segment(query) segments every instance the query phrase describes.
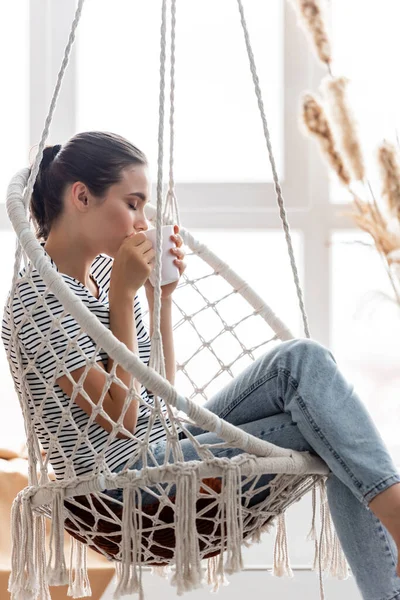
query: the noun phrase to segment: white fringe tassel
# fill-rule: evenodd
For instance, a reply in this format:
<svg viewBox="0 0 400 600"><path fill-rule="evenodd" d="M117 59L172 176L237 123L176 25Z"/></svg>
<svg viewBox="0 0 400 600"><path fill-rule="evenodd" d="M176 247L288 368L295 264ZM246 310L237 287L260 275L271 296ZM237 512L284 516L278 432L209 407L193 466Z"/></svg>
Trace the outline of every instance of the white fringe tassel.
<svg viewBox="0 0 400 600"><path fill-rule="evenodd" d="M217 592L221 585L227 586L229 583L225 576L225 572L231 574L239 571L243 569L242 547L243 539L243 524L241 500L241 474L240 465L230 465L226 466L223 478L223 483L220 495L220 526L221 544L219 556L213 557L208 560L206 580L208 584L213 586L212 592ZM226 550L226 560L224 565L224 551Z"/></svg>
<svg viewBox="0 0 400 600"><path fill-rule="evenodd" d="M51 600L51 598L46 573L46 532L45 517L41 515L34 517L34 533L35 555L35 567L38 584L38 600Z"/></svg>
<svg viewBox="0 0 400 600"><path fill-rule="evenodd" d="M196 524L196 511L197 491L199 483L196 473L186 469L178 473L176 484L175 525L175 537L176 541L175 554L175 559L176 569L170 584L177 586L177 594L181 595L185 592L201 587L202 583L202 575L200 554Z"/></svg>
<svg viewBox="0 0 400 600"><path fill-rule="evenodd" d="M313 540L315 545L315 550L312 570L318 571L320 586L320 596L321 600L325 598L323 582L323 571L327 572L331 576L342 580L347 578L349 574L348 564L342 549L331 519L326 491L326 483L323 478L318 484L320 491L320 510L321 528L320 535L318 540L316 525L317 502L316 491L317 483L313 489L312 495L313 512L311 529L307 537L308 540Z"/></svg>
<svg viewBox="0 0 400 600"><path fill-rule="evenodd" d="M117 586L113 598L117 600L122 596L138 593L139 600L143 600L144 596L142 576L141 555L142 522L141 515L141 495L140 490L130 487L124 489L124 496L122 522L122 558L121 563L116 570L117 578Z"/></svg>
<svg viewBox="0 0 400 600"><path fill-rule="evenodd" d="M64 550L64 508L63 503L64 491L61 489L55 491L53 500L51 524L50 545L50 550L46 573L47 579L49 585L59 586L69 584L69 579L66 564Z"/></svg>
<svg viewBox="0 0 400 600"><path fill-rule="evenodd" d="M207 584L213 586L211 590L212 593L216 593L222 585L225 586L229 585L229 582L226 578L223 569L224 568L220 569L220 565L219 556L215 556L209 559L208 558L206 577Z"/></svg>
<svg viewBox="0 0 400 600"><path fill-rule="evenodd" d="M349 568L348 563L341 546L336 532L334 532L334 547L331 574L336 577L340 580L346 580L349 576Z"/></svg>
<svg viewBox="0 0 400 600"><path fill-rule="evenodd" d="M279 577L286 576L293 577L293 573L290 565L288 549L286 525L285 518L285 514L281 513L278 517L277 525L277 529L274 548L274 552L273 575Z"/></svg>
<svg viewBox="0 0 400 600"><path fill-rule="evenodd" d="M71 538L70 568L69 571L69 585L67 595L75 599L77 598L90 597L92 594L87 571L87 546L78 541L74 538Z"/></svg>
<svg viewBox="0 0 400 600"><path fill-rule="evenodd" d="M164 579L168 579L171 572L172 571L170 566L168 565L164 565L166 566L157 566L151 567L151 574L159 577Z"/></svg>
<svg viewBox="0 0 400 600"><path fill-rule="evenodd" d="M226 547L227 556L225 566L226 573L231 574L239 571L243 569L242 549L243 531L243 526L241 500L241 474L240 467L231 465L225 472L224 482L225 494L225 523L221 524L226 526L226 534L227 538Z"/></svg>
<svg viewBox="0 0 400 600"><path fill-rule="evenodd" d="M321 520L322 525L321 532L320 552L321 558L321 566L322 570L327 571L329 575L342 580L348 578L348 565L332 522L327 498L326 487L326 483L323 479L320 484Z"/></svg>
<svg viewBox="0 0 400 600"><path fill-rule="evenodd" d="M13 503L12 510L12 522L11 526L12 540L11 573L9 580L9 590L11 594L11 600L36 600L39 590L39 581L37 576L36 561L36 556L34 550L34 543L38 533L33 530L38 524L34 518L29 495L23 490L16 498ZM47 600L45 595L43 600Z"/></svg>

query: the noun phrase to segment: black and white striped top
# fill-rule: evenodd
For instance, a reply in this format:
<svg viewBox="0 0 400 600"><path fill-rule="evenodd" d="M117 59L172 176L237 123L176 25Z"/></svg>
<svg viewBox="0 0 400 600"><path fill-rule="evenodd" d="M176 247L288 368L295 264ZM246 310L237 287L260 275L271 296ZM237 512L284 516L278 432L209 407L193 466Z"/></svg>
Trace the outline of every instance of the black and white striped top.
<svg viewBox="0 0 400 600"><path fill-rule="evenodd" d="M112 471L132 458L138 451L140 440L145 437L154 405L154 397L142 385L141 394L143 402L139 407L137 425L134 433L135 439L117 438L107 443L109 434L97 423L88 424L89 416L76 404L72 402L56 382L59 377L86 365L88 360L102 361L106 368L108 355L85 333L52 293L47 291L43 301L37 301L46 292L46 285L36 270L29 265L20 272L12 305L15 326L18 330L17 340L20 348L31 418L42 447L46 451L57 478L64 477L68 465L68 476ZM71 276L60 273L63 279L86 306L106 327L110 328L108 296L113 259L105 255L98 255L92 264L91 273L99 288L99 299L95 298L81 282ZM2 338L6 351L10 350L10 368L17 390L21 393L21 376L18 366L15 346L11 339L11 303L9 294L4 313L2 327ZM148 365L150 354L150 336L143 323L140 303L137 296L134 303L134 310L140 360ZM164 414L165 424L156 416L149 438L150 443L166 438L166 427L170 423ZM23 319L24 309L30 314L29 319ZM59 319L60 326L54 325L54 318ZM58 271L54 261L50 259L54 268ZM41 423L36 419L41 415ZM61 425L62 414L65 419Z"/></svg>

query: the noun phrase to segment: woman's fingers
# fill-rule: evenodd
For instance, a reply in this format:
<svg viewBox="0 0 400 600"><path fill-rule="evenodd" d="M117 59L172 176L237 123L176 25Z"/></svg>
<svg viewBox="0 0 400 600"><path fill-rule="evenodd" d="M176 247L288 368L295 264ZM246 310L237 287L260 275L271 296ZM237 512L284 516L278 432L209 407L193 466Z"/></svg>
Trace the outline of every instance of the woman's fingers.
<svg viewBox="0 0 400 600"><path fill-rule="evenodd" d="M181 260L176 259L175 258L174 263L177 267L181 276L184 271L185 271L186 267L187 266L185 262Z"/></svg>
<svg viewBox="0 0 400 600"><path fill-rule="evenodd" d="M183 259L185 255L185 253L181 250L177 248L173 248L169 251L173 254L179 259Z"/></svg>
<svg viewBox="0 0 400 600"><path fill-rule="evenodd" d="M183 241L180 235L171 235L170 238L176 245L177 247L181 247L183 245Z"/></svg>

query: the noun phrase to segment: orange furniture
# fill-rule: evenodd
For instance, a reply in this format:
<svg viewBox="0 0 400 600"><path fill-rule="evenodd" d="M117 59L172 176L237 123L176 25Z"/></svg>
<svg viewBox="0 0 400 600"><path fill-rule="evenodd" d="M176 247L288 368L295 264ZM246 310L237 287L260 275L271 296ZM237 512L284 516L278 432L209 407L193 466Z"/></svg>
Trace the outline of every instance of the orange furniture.
<svg viewBox="0 0 400 600"><path fill-rule="evenodd" d="M0 545L0 600L9 600L10 595L7 590L10 571L11 540L10 529L10 521L11 507L13 500L20 490L27 485L27 478L28 462L13 452L0 450L0 522L1 526ZM111 563L95 552L88 550L88 571L92 592L92 600L100 600L114 574L114 568ZM50 587L52 600L72 600L67 595L68 586ZM66 533L65 544L65 554L68 564L70 537Z"/></svg>

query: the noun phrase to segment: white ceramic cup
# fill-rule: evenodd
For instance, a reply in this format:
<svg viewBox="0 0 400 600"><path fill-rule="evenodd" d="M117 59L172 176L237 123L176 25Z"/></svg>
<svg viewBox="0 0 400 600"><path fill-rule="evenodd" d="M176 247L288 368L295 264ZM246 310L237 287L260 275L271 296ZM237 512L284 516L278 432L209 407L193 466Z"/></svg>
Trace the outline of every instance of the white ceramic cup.
<svg viewBox="0 0 400 600"><path fill-rule="evenodd" d="M178 267L173 262L177 257L170 252L170 249L175 247L174 243L169 237L174 234L174 225L166 225L162 227L162 239L161 266L161 286L163 286L178 280L180 276ZM152 243L155 250L156 248L156 228L151 228L144 232L146 236ZM149 277L150 284L155 285L155 272L154 268Z"/></svg>

